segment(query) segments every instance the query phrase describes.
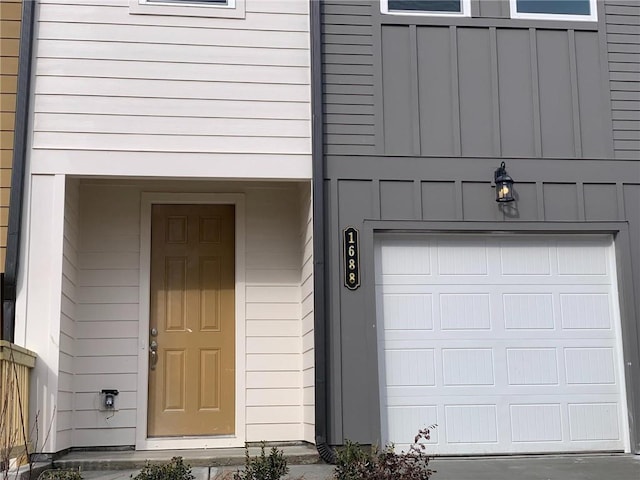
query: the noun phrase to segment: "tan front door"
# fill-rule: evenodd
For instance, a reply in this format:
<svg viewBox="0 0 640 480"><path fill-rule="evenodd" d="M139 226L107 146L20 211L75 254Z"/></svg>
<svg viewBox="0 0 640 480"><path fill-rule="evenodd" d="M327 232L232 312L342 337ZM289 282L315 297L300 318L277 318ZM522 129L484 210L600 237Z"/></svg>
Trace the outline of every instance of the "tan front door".
<svg viewBox="0 0 640 480"><path fill-rule="evenodd" d="M148 436L192 436L233 434L235 423L235 233L234 205L152 205L150 318L149 333L150 356L149 363Z"/></svg>

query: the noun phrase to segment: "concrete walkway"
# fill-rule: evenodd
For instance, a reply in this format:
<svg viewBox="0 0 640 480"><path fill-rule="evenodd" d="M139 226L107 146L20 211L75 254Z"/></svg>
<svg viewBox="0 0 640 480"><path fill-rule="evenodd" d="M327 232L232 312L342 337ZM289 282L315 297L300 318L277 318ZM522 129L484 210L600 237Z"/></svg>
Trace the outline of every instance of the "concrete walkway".
<svg viewBox="0 0 640 480"><path fill-rule="evenodd" d="M578 455L556 456L539 456L475 458L456 459L450 458L439 458L432 461L431 466L438 472L433 475L432 480L640 480L640 456L626 455ZM302 478L306 480L331 480L333 475L333 466L324 464L310 464L306 465L290 465L289 480L296 480ZM238 466L224 467L193 467L192 471L197 480L231 480L233 472L237 470ZM138 469L113 471L83 471L83 478L87 480L128 480L137 473Z"/></svg>

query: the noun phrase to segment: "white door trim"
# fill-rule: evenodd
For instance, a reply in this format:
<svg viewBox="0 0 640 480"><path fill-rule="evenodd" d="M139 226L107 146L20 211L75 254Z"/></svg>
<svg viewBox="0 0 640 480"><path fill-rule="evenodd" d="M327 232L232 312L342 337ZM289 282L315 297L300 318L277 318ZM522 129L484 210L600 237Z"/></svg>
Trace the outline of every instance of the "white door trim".
<svg viewBox="0 0 640 480"><path fill-rule="evenodd" d="M138 348L138 382L136 436L136 450L208 448L243 447L246 439L245 398L245 335L246 316L245 308L245 195L240 193L194 193L142 192L141 199L140 236L139 325ZM236 388L235 435L204 437L181 437L147 438L148 366L148 333L150 305L151 222L151 208L153 204L230 204L235 206L235 250L236 278L235 282L236 294L235 300L236 326Z"/></svg>

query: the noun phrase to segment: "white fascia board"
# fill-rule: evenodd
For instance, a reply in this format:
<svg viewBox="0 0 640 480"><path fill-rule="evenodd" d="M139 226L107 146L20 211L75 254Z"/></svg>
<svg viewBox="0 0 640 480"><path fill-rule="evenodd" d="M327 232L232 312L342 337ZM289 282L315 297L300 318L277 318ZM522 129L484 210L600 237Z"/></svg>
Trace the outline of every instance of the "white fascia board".
<svg viewBox="0 0 640 480"><path fill-rule="evenodd" d="M55 151L53 150L32 150L32 174L57 174L87 176L113 176L132 177L220 179L309 180L312 175L311 155L305 154L294 155L226 154L211 154L168 152L159 153L153 152L126 152L65 150Z"/></svg>

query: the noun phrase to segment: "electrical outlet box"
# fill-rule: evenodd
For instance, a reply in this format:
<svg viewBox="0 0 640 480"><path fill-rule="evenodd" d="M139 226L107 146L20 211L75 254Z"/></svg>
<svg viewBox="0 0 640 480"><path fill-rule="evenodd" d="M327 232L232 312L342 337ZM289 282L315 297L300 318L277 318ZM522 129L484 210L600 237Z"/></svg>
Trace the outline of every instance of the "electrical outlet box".
<svg viewBox="0 0 640 480"><path fill-rule="evenodd" d="M100 393L100 411L114 411L118 410L117 405L117 396L119 395L119 391L116 389L103 389Z"/></svg>

